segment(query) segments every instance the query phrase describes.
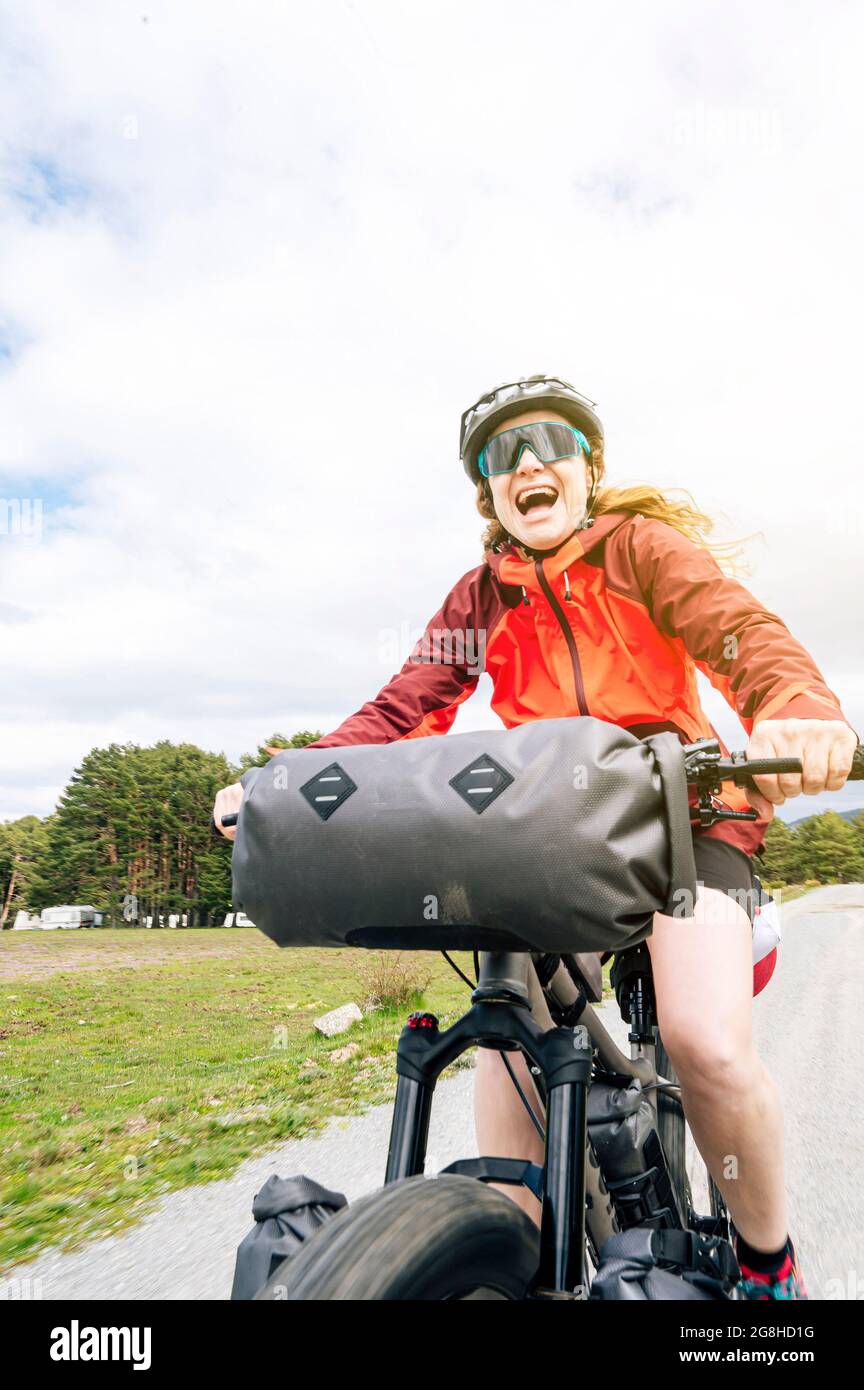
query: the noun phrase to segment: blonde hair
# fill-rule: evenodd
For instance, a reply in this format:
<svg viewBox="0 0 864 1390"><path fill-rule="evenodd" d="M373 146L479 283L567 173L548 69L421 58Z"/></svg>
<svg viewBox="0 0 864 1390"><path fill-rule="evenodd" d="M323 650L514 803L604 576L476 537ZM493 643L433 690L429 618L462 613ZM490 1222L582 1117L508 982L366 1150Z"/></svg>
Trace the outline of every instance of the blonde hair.
<svg viewBox="0 0 864 1390"><path fill-rule="evenodd" d="M588 465L593 477L594 498L589 512L595 517L613 511L622 511L660 521L673 527L693 542L708 550L726 573L734 576L750 573L744 550L744 542L752 537L725 542L709 540L709 536L716 524L714 519L698 507L691 494L684 487L664 491L652 484L644 483L621 487L599 487L605 472L605 464L602 439L588 435L592 455ZM480 515L489 521L482 537L484 552L507 543L510 536L497 517L488 480L481 477L477 483L476 505Z"/></svg>

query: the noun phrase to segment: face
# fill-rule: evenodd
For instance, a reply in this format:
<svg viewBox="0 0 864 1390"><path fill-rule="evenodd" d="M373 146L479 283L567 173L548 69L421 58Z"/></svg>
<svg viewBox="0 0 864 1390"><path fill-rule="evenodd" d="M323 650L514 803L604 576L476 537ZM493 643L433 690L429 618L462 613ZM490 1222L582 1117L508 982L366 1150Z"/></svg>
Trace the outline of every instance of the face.
<svg viewBox="0 0 864 1390"><path fill-rule="evenodd" d="M513 472L488 478L496 514L503 526L514 538L535 549L552 549L571 534L584 516L591 481L587 459L578 449L574 438L575 455L547 464L538 459L530 449L523 450L518 466ZM525 424L549 420L569 423L565 417L547 408L526 412L506 420L490 437Z"/></svg>

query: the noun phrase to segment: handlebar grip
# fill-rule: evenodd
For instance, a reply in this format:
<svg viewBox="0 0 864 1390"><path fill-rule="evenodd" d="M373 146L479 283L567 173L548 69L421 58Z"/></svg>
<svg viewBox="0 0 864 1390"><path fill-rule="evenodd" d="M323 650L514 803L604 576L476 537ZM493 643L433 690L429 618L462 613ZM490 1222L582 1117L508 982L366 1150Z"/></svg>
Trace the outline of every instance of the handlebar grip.
<svg viewBox="0 0 864 1390"><path fill-rule="evenodd" d="M757 775L767 775L787 773L799 773L803 770L800 759L790 757L781 759L776 758L764 759L749 759L742 769L748 780Z"/></svg>
<svg viewBox="0 0 864 1390"><path fill-rule="evenodd" d="M802 765L799 759L793 758L783 759L750 759L742 768L742 774L736 779L737 785L754 788L752 777L757 776L801 772ZM859 745L854 752L851 768L846 781L864 780L864 746Z"/></svg>
<svg viewBox="0 0 864 1390"><path fill-rule="evenodd" d="M229 813L221 817L221 822L224 827L229 827L237 824L238 817L237 813ZM215 819L211 814L210 830L212 836L220 840L225 838L216 823Z"/></svg>
<svg viewBox="0 0 864 1390"><path fill-rule="evenodd" d="M853 755L852 767L848 776L847 781L851 781L864 780L864 746L859 744Z"/></svg>

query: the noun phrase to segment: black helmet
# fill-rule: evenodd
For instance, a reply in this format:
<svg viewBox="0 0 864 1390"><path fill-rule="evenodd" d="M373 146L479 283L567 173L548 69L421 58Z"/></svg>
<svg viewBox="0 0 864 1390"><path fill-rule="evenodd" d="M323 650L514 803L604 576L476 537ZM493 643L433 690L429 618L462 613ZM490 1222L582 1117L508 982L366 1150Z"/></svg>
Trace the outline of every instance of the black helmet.
<svg viewBox="0 0 864 1390"><path fill-rule="evenodd" d="M503 384L481 397L462 415L460 435L460 457L468 477L476 482L480 477L477 461L480 450L494 429L502 422L527 410L548 406L595 439L603 440L603 428L594 408L595 404L562 379L544 375L534 375Z"/></svg>

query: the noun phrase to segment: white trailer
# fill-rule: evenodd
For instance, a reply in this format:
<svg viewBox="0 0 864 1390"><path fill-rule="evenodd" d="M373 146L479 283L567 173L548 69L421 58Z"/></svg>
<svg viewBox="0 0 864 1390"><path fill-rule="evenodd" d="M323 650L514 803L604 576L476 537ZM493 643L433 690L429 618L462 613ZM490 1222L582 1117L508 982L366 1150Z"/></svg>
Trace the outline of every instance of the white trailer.
<svg viewBox="0 0 864 1390"><path fill-rule="evenodd" d="M96 926L97 916L101 922L101 914L97 914L93 907L89 905L60 905L42 911L39 925L42 930L71 929Z"/></svg>

